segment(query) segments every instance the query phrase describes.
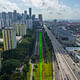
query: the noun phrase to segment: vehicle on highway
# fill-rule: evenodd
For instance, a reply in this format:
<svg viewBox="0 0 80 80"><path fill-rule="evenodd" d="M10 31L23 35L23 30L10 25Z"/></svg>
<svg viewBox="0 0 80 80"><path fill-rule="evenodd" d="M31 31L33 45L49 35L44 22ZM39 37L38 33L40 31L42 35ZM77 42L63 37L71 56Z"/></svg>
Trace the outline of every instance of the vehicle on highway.
<svg viewBox="0 0 80 80"><path fill-rule="evenodd" d="M80 75L80 72L77 73Z"/></svg>
<svg viewBox="0 0 80 80"><path fill-rule="evenodd" d="M69 57L69 54L66 54L67 57Z"/></svg>
<svg viewBox="0 0 80 80"><path fill-rule="evenodd" d="M80 66L78 62L77 64L78 68Z"/></svg>
<svg viewBox="0 0 80 80"><path fill-rule="evenodd" d="M72 70L75 71L75 69Z"/></svg>
<svg viewBox="0 0 80 80"><path fill-rule="evenodd" d="M73 62L73 65L75 65L75 62Z"/></svg>

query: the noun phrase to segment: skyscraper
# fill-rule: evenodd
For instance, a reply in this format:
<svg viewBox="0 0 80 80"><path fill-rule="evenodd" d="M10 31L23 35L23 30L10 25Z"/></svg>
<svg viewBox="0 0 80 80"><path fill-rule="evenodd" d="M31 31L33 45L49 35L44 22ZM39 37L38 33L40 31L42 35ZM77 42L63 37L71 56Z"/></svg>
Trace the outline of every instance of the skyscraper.
<svg viewBox="0 0 80 80"><path fill-rule="evenodd" d="M32 29L33 28L33 24L32 19L27 19L26 22L26 28L28 29Z"/></svg>
<svg viewBox="0 0 80 80"><path fill-rule="evenodd" d="M38 16L40 21L42 21L42 14L38 14L40 15Z"/></svg>
<svg viewBox="0 0 80 80"><path fill-rule="evenodd" d="M35 20L35 15L36 14L32 15L32 20Z"/></svg>
<svg viewBox="0 0 80 80"><path fill-rule="evenodd" d="M17 20L17 14L16 10L14 10L13 15L13 22L15 23Z"/></svg>
<svg viewBox="0 0 80 80"><path fill-rule="evenodd" d="M0 19L0 30L2 27L2 19Z"/></svg>
<svg viewBox="0 0 80 80"><path fill-rule="evenodd" d="M12 19L12 12L8 12L8 18L11 19Z"/></svg>
<svg viewBox="0 0 80 80"><path fill-rule="evenodd" d="M6 12L2 12L2 19L6 20Z"/></svg>
<svg viewBox="0 0 80 80"><path fill-rule="evenodd" d="M3 26L1 27L6 27L6 12L2 12L2 16L1 17Z"/></svg>
<svg viewBox="0 0 80 80"><path fill-rule="evenodd" d="M30 19L32 15L32 10L33 9L29 8L29 15Z"/></svg>
<svg viewBox="0 0 80 80"><path fill-rule="evenodd" d="M26 35L26 25L24 24L20 24L20 36L22 36Z"/></svg>
<svg viewBox="0 0 80 80"><path fill-rule="evenodd" d="M28 15L27 14L27 11L25 9L24 14Z"/></svg>
<svg viewBox="0 0 80 80"><path fill-rule="evenodd" d="M14 28L12 27L6 27L2 29L3 39L4 47L4 51L16 48L16 32Z"/></svg>

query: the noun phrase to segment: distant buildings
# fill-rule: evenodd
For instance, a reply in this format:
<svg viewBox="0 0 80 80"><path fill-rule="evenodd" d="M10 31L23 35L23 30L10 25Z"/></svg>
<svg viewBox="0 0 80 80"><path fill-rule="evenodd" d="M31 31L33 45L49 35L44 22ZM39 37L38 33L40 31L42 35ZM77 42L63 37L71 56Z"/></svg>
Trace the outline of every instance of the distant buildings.
<svg viewBox="0 0 80 80"><path fill-rule="evenodd" d="M32 19L27 19L26 22L26 28L29 29L33 29L33 24Z"/></svg>
<svg viewBox="0 0 80 80"><path fill-rule="evenodd" d="M3 39L4 43L3 41L4 45L4 51L16 48L16 32L14 28L12 27L6 27L2 29Z"/></svg>
<svg viewBox="0 0 80 80"><path fill-rule="evenodd" d="M14 10L13 15L13 22L16 23L17 19L17 12L18 11Z"/></svg>
<svg viewBox="0 0 80 80"><path fill-rule="evenodd" d="M0 13L0 28L8 26L6 27L9 27L14 24L18 24L16 23L21 24L25 24L26 25L26 29L33 29L33 27L34 21L36 23L36 18L39 24L40 24L41 27L43 23L43 21L42 14L40 14L39 13L38 18L37 18L34 17L37 15L33 14L32 13L32 8L29 8L29 14L27 14L27 10L24 11L24 13L19 13L15 10L12 12L7 12L9 13L5 12ZM36 25L35 24L35 26L36 26ZM14 27L14 26L13 25L13 27Z"/></svg>
<svg viewBox="0 0 80 80"><path fill-rule="evenodd" d="M32 15L32 10L33 9L29 8L29 15L30 19Z"/></svg>
<svg viewBox="0 0 80 80"><path fill-rule="evenodd" d="M39 14L38 17L40 25L43 26L43 19L42 14Z"/></svg>
<svg viewBox="0 0 80 80"><path fill-rule="evenodd" d="M39 14L38 17L40 21L43 21L42 16L42 14Z"/></svg>
<svg viewBox="0 0 80 80"><path fill-rule="evenodd" d="M35 16L37 15L33 14L32 17L33 22L35 20Z"/></svg>
<svg viewBox="0 0 80 80"><path fill-rule="evenodd" d="M1 19L1 26L4 27L6 26L6 13L4 12L2 12Z"/></svg>
<svg viewBox="0 0 80 80"><path fill-rule="evenodd" d="M26 35L26 25L24 24L20 24L20 35L22 36Z"/></svg>
<svg viewBox="0 0 80 80"><path fill-rule="evenodd" d="M71 34L71 33L66 30L63 30L61 27L60 29L57 25L57 27L53 27L54 34L59 41L64 45L69 46L75 46L76 42L76 40L75 36Z"/></svg>

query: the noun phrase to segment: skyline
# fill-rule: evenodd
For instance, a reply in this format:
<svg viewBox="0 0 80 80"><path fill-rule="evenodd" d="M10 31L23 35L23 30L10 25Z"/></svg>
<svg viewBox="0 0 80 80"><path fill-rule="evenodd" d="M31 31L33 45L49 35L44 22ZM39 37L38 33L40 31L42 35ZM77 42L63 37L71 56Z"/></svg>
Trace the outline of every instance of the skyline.
<svg viewBox="0 0 80 80"><path fill-rule="evenodd" d="M25 10L29 10L27 9L31 7L33 11L33 14L43 14L43 18L46 20L47 20L50 19L48 20L57 19L80 19L80 14L79 16L80 12L80 4L79 6L80 2L79 0L69 0L71 1L67 0L36 0L38 1L34 0L16 0L18 1L14 0L0 0L0 3L1 7L0 8L0 12L5 11L6 12L16 10L18 10L16 11L21 13Z"/></svg>

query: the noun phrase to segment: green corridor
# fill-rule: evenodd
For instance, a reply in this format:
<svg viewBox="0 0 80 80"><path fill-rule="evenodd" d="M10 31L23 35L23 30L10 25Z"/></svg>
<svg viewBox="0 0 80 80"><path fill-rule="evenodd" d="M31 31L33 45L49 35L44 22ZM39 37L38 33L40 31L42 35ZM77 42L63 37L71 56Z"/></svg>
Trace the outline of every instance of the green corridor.
<svg viewBox="0 0 80 80"><path fill-rule="evenodd" d="M42 36L40 31L40 80L42 80Z"/></svg>

